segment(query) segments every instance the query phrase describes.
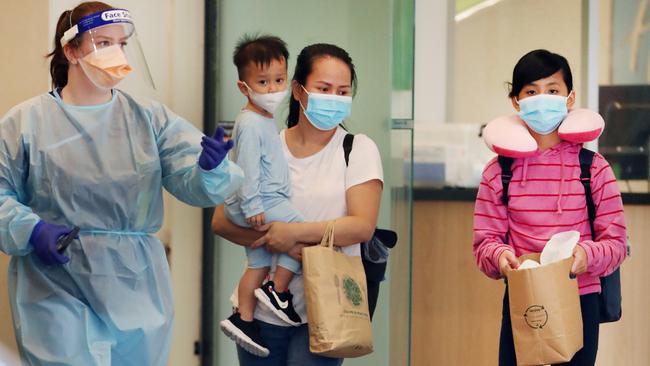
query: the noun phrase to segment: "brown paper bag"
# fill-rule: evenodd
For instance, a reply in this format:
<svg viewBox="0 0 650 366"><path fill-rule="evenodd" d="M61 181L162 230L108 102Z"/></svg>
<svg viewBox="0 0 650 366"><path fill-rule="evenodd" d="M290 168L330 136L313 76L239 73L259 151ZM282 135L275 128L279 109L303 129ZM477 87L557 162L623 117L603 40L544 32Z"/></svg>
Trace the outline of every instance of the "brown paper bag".
<svg viewBox="0 0 650 366"><path fill-rule="evenodd" d="M347 255L335 250L333 246L334 237L333 222L330 222L320 245L304 248L302 256L303 274L309 333L310 352L321 355L338 358L347 358L363 356L373 351L372 331L369 314L365 273L360 257Z"/></svg>
<svg viewBox="0 0 650 366"><path fill-rule="evenodd" d="M535 268L509 271L507 275L510 309L516 356L518 365L543 365L569 361L577 351L583 347L583 341L582 318L577 280L569 278L573 259L568 258L561 261ZM527 259L533 259L539 262L539 254L531 254L520 257L520 261Z"/></svg>

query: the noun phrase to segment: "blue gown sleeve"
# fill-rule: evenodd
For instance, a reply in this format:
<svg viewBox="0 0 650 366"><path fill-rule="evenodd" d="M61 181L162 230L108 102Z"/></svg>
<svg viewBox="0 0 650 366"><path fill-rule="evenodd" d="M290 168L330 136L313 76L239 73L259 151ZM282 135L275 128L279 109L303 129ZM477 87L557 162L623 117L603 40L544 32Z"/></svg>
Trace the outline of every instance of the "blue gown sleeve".
<svg viewBox="0 0 650 366"><path fill-rule="evenodd" d="M30 208L23 203L27 201L28 193L26 183L29 170L29 159L25 142L19 122L11 117L6 117L0 121L0 250L9 255L28 255L32 250L29 240L34 227L40 219Z"/></svg>
<svg viewBox="0 0 650 366"><path fill-rule="evenodd" d="M243 171L236 165L225 158L220 165L209 171L204 170L198 166L198 157L201 151L200 141L203 134L190 123L170 112L164 114L165 118L157 135L157 143L162 171L162 182L165 189L178 199L192 206L205 207L213 207L220 204L237 190L243 181Z"/></svg>
<svg viewBox="0 0 650 366"><path fill-rule="evenodd" d="M243 170L245 177L244 182L237 193L241 208L246 218L265 212L260 194L261 165L260 163L262 152L262 139L256 126L244 123L242 123L239 128L234 149L236 149L237 163Z"/></svg>

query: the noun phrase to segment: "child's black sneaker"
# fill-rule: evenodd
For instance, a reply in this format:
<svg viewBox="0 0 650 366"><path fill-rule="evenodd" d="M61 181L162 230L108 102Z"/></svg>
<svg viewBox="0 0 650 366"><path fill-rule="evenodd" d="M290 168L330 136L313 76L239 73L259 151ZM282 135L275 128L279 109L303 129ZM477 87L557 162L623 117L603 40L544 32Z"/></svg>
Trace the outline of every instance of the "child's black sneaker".
<svg viewBox="0 0 650 366"><path fill-rule="evenodd" d="M282 293L277 293L275 290L273 281L268 281L260 288L256 289L254 293L260 304L272 312L280 319L292 326L299 326L302 324L302 320L295 310L292 301L293 295L288 290Z"/></svg>
<svg viewBox="0 0 650 366"><path fill-rule="evenodd" d="M220 322L220 327L224 334L226 335L234 341L246 351L254 355L261 357L267 357L270 353L265 343L260 336L259 325L256 320L250 321L251 322L242 320L238 312L233 314L227 319Z"/></svg>

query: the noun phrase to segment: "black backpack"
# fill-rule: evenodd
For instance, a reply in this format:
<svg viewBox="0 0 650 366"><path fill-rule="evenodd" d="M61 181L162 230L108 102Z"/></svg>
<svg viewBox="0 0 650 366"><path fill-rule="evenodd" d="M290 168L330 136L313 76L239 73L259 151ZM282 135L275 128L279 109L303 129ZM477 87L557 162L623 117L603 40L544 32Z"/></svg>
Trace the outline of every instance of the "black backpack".
<svg viewBox="0 0 650 366"><path fill-rule="evenodd" d="M612 274L600 278L601 286L601 293L599 294L600 310L600 323L613 322L617 321L622 317L621 298L620 268L617 268ZM579 151L579 157L581 172L580 179L584 188L592 239L595 240L595 235L594 223L596 216L596 210L592 195L591 186L591 167L594 155L593 151L583 148ZM502 172L501 176L503 188L502 203L507 207L509 200L508 193L508 189L512 176L512 165L515 159L503 156L498 156L498 161Z"/></svg>
<svg viewBox="0 0 650 366"><path fill-rule="evenodd" d="M394 231L390 230L376 228L372 238L368 241L361 244L361 256L366 276L366 281L368 293L368 297L369 311L371 319L374 313L378 299L380 282L384 280L389 253L389 249L394 247L397 242L397 235ZM348 167L349 157L353 146L354 134L346 134L343 144L345 162Z"/></svg>

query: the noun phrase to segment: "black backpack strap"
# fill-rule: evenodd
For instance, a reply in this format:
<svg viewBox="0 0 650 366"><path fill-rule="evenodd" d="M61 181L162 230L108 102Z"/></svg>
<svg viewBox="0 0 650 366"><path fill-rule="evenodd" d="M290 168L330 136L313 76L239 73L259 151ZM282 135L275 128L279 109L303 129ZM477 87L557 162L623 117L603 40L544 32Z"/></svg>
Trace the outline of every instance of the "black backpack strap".
<svg viewBox="0 0 650 366"><path fill-rule="evenodd" d="M507 206L509 201L509 197L508 193L509 185L512 179L512 167L514 160L513 158L503 156L499 155L498 158L498 162L501 168L501 179L503 188L502 193L502 203Z"/></svg>
<svg viewBox="0 0 650 366"><path fill-rule="evenodd" d="M343 143L344 155L346 166L348 166L350 154L352 150L353 144L354 136L355 135L347 133L345 137Z"/></svg>
<svg viewBox="0 0 650 366"><path fill-rule="evenodd" d="M591 167L594 155L593 151L583 148L580 149L579 156L580 167L581 171L580 180L584 188L589 220L591 231L592 240L595 240L595 232L594 223L596 216L596 211L591 188Z"/></svg>

